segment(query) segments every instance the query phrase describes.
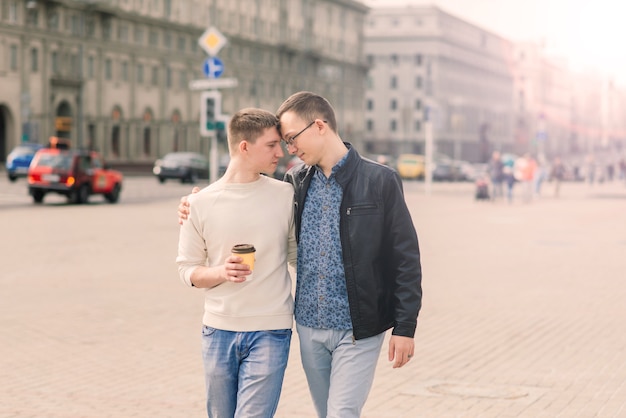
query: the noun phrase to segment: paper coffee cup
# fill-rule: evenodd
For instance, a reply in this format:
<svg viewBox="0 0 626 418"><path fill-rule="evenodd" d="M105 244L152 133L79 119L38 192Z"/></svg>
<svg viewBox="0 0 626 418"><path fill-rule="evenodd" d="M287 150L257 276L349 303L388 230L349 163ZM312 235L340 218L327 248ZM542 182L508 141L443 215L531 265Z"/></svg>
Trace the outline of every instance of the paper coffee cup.
<svg viewBox="0 0 626 418"><path fill-rule="evenodd" d="M238 256L244 259L241 263L249 265L251 272L254 268L255 256L255 247L251 244L238 244L233 246L230 253L234 256Z"/></svg>

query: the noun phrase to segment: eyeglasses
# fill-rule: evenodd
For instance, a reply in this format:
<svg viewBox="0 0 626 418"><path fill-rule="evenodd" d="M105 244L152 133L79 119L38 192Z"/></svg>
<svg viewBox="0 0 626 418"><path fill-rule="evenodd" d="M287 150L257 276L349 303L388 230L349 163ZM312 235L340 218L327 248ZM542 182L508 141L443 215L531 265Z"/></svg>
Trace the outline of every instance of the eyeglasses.
<svg viewBox="0 0 626 418"><path fill-rule="evenodd" d="M295 143L296 138L309 128L315 123L315 119L314 121L310 122L307 126L297 133L290 138L283 138L284 143L289 146L293 146ZM325 120L322 122L327 123Z"/></svg>

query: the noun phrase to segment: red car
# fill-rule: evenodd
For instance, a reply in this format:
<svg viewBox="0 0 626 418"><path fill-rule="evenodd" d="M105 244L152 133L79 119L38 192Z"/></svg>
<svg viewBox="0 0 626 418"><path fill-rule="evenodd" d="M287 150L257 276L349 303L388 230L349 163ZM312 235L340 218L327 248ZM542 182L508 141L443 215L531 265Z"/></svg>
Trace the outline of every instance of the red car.
<svg viewBox="0 0 626 418"><path fill-rule="evenodd" d="M105 164L101 156L96 151L62 149L54 148L45 148L37 151L29 168L28 173L29 194L33 197L34 203L41 203L47 193L56 193L66 196L69 202L78 204L87 202L91 194L102 194L109 203L117 203L122 187L123 176L121 172L109 169Z"/></svg>

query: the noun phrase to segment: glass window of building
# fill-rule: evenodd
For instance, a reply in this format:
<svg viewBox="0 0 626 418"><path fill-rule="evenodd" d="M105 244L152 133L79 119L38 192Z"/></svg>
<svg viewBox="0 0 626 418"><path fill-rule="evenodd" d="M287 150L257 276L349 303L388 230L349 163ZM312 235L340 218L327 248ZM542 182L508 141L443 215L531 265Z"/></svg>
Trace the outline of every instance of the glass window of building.
<svg viewBox="0 0 626 418"><path fill-rule="evenodd" d="M129 81L128 80L128 67L129 69L128 61L123 61L121 64L121 72L122 80L125 82Z"/></svg>
<svg viewBox="0 0 626 418"><path fill-rule="evenodd" d="M395 66L397 66L399 63L399 59L398 55L394 54L390 56L391 62L391 64Z"/></svg>
<svg viewBox="0 0 626 418"><path fill-rule="evenodd" d="M54 8L48 8L47 11L48 15L47 16L47 24L49 29L54 30L58 30L59 26L59 16L58 11Z"/></svg>
<svg viewBox="0 0 626 418"><path fill-rule="evenodd" d="M110 18L106 17L102 19L102 36L104 40L109 40L111 39L112 27L112 22Z"/></svg>
<svg viewBox="0 0 626 418"><path fill-rule="evenodd" d="M31 62L31 71L34 72L38 72L38 60L39 62L38 55L38 49L36 48L31 48L30 52Z"/></svg>
<svg viewBox="0 0 626 418"><path fill-rule="evenodd" d="M185 70L181 70L179 76L179 87L182 89L184 89L188 87L187 84L187 74Z"/></svg>
<svg viewBox="0 0 626 418"><path fill-rule="evenodd" d="M396 132L397 128L397 121L394 119L393 118L390 122L390 129L392 132Z"/></svg>
<svg viewBox="0 0 626 418"><path fill-rule="evenodd" d="M59 64L58 53L57 51L53 51L51 54L51 58L52 74L56 74L55 75L59 73Z"/></svg>
<svg viewBox="0 0 626 418"><path fill-rule="evenodd" d="M178 52L184 52L186 48L186 38L182 35L178 37Z"/></svg>
<svg viewBox="0 0 626 418"><path fill-rule="evenodd" d="M171 88L172 86L172 71L170 67L169 66L165 68L166 78L166 86L167 88Z"/></svg>
<svg viewBox="0 0 626 418"><path fill-rule="evenodd" d="M390 88L395 89L397 88L397 78L394 74L394 76L391 76L390 83Z"/></svg>
<svg viewBox="0 0 626 418"><path fill-rule="evenodd" d="M422 77L420 76L416 76L415 81L415 86L417 89L421 89L423 85Z"/></svg>
<svg viewBox="0 0 626 418"><path fill-rule="evenodd" d="M118 38L120 41L127 42L129 37L129 30L128 25L124 24L120 24L118 27Z"/></svg>
<svg viewBox="0 0 626 418"><path fill-rule="evenodd" d="M142 45L144 41L144 33L143 28L139 27L135 27L134 32L134 39L135 43Z"/></svg>
<svg viewBox="0 0 626 418"><path fill-rule="evenodd" d="M105 79L107 80L111 80L112 78L112 61L110 58L106 58L108 59L105 59Z"/></svg>
<svg viewBox="0 0 626 418"><path fill-rule="evenodd" d="M17 12L17 1L13 0L9 0L11 1L8 1L8 13L7 17L9 22L13 23L17 23L18 19Z"/></svg>
<svg viewBox="0 0 626 418"><path fill-rule="evenodd" d="M79 17L76 15L72 15L70 18L71 23L70 24L71 28L70 29L72 34L77 36L81 35L80 24Z"/></svg>
<svg viewBox="0 0 626 418"><path fill-rule="evenodd" d="M138 64L137 66L136 73L136 80L138 84L143 84L144 78L144 68L142 64Z"/></svg>
<svg viewBox="0 0 626 418"><path fill-rule="evenodd" d="M422 124L420 120L416 120L415 123L415 131L417 132L421 131L421 128Z"/></svg>
<svg viewBox="0 0 626 418"><path fill-rule="evenodd" d="M367 110L373 110L374 108L374 101L372 99L368 99L367 102Z"/></svg>
<svg viewBox="0 0 626 418"><path fill-rule="evenodd" d="M151 84L154 86L158 86L158 69L157 65L152 67Z"/></svg>
<svg viewBox="0 0 626 418"><path fill-rule="evenodd" d="M94 77L94 57L90 55L87 60L87 77L91 79Z"/></svg>
<svg viewBox="0 0 626 418"><path fill-rule="evenodd" d="M17 71L18 67L18 56L17 58L18 50L17 45L11 45L10 48L10 70L13 71Z"/></svg>
<svg viewBox="0 0 626 418"><path fill-rule="evenodd" d="M37 9L28 9L27 12L26 20L27 25L32 26L38 26L38 18L39 14Z"/></svg>
<svg viewBox="0 0 626 418"><path fill-rule="evenodd" d="M416 99L415 104L415 108L416 110L420 110L422 107L422 103L420 99Z"/></svg>
<svg viewBox="0 0 626 418"><path fill-rule="evenodd" d="M393 110L397 110L397 101L396 99L392 99L390 103L390 109Z"/></svg>
<svg viewBox="0 0 626 418"><path fill-rule="evenodd" d="M374 128L374 124L373 120L369 119L368 119L366 123L366 128L368 132L372 132Z"/></svg>
<svg viewBox="0 0 626 418"><path fill-rule="evenodd" d="M420 54L416 54L415 57L415 65L417 66L421 66L422 64L422 55Z"/></svg>
<svg viewBox="0 0 626 418"><path fill-rule="evenodd" d="M158 32L155 30L150 30L149 35L149 42L150 46L158 46Z"/></svg>
<svg viewBox="0 0 626 418"><path fill-rule="evenodd" d="M168 49L170 49L172 45L171 46L172 41L171 39L171 35L169 32L165 32L164 35L164 47Z"/></svg>

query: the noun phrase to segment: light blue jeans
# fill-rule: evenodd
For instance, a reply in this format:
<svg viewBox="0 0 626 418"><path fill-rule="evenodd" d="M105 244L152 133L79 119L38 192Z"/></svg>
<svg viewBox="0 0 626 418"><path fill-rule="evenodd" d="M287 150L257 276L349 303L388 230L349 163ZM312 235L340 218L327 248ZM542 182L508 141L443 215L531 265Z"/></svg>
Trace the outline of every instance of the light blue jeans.
<svg viewBox="0 0 626 418"><path fill-rule="evenodd" d="M204 325L202 331L202 345L207 395L207 412L209 418L270 418L274 416L278 404L288 357L292 332L290 329L248 332L234 332L215 329Z"/></svg>
<svg viewBox="0 0 626 418"><path fill-rule="evenodd" d="M359 417L372 385L377 363L384 338L384 333L369 338L353 341L353 330L340 330L314 329L297 324L302 362L315 408L320 418L354 418Z"/></svg>

